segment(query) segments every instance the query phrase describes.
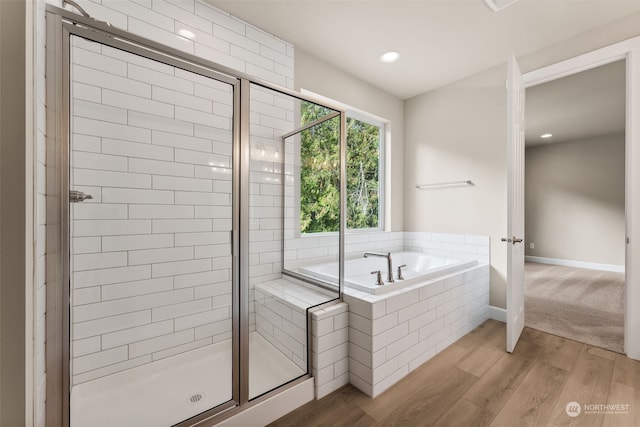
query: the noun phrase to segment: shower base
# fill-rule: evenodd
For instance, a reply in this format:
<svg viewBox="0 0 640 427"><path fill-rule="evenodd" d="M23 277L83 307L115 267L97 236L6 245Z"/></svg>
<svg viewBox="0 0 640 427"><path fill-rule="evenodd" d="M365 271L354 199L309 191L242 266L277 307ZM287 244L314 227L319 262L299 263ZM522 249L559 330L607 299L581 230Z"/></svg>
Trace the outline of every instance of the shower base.
<svg viewBox="0 0 640 427"><path fill-rule="evenodd" d="M71 395L70 427L122 427L169 426L187 419L231 399L232 379L230 370L232 354L231 339L179 355L78 385L73 387ZM255 331L250 336L249 373L250 398L256 397L284 383L301 376L304 372Z"/></svg>

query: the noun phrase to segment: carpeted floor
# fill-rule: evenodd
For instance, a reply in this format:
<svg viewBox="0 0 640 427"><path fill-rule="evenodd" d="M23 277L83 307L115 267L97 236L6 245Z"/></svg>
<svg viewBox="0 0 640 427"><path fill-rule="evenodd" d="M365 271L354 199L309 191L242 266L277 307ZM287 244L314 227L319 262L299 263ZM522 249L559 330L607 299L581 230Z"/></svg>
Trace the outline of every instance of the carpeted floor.
<svg viewBox="0 0 640 427"><path fill-rule="evenodd" d="M618 273L526 262L525 267L525 326L623 354L624 302L624 288L625 280L624 273Z"/></svg>

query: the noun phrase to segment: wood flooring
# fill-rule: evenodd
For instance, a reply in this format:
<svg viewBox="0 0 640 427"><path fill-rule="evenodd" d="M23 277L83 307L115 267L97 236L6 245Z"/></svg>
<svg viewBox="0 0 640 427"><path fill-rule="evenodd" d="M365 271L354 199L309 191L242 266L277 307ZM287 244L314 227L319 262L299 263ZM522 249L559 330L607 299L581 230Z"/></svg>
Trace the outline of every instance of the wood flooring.
<svg viewBox="0 0 640 427"><path fill-rule="evenodd" d="M310 402L272 423L272 427L298 426L357 427L407 426L506 426L640 426L640 362L619 354L546 333L526 328L514 352L508 355L505 350L506 327L503 323L489 320L427 362L375 399L371 399L349 384L322 399ZM580 403L581 413L573 418L568 415L566 409L570 402ZM610 411L616 408L603 406L617 404L618 414Z"/></svg>

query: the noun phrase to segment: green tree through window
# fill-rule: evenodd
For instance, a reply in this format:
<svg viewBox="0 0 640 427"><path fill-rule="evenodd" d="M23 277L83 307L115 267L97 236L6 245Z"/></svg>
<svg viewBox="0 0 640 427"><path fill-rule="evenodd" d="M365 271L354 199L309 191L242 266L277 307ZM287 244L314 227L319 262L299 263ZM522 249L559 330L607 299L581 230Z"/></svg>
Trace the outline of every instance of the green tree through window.
<svg viewBox="0 0 640 427"><path fill-rule="evenodd" d="M301 187L300 216L302 233L331 232L339 231L339 211L339 116L305 130L301 136ZM351 229L379 228L380 127L352 118L347 118L347 227ZM325 116L332 111L314 104L304 102L302 106L302 124L308 124Z"/></svg>

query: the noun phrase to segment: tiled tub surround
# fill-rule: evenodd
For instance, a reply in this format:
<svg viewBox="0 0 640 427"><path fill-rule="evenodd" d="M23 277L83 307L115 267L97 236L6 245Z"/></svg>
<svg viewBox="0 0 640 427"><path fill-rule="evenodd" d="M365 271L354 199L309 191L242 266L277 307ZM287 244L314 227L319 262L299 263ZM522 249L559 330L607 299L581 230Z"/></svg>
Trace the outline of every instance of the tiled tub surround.
<svg viewBox="0 0 640 427"><path fill-rule="evenodd" d="M403 246L405 250L422 252L432 255L449 257L474 258L480 262L485 263L490 263L490 240L488 236L468 235L425 232L403 232Z"/></svg>
<svg viewBox="0 0 640 427"><path fill-rule="evenodd" d="M342 302L311 311L312 323L312 370L315 381L315 397L319 399L349 383L348 334L348 304Z"/></svg>
<svg viewBox="0 0 640 427"><path fill-rule="evenodd" d="M485 236L422 232L407 232L399 231L395 232L377 231L348 231L345 236L345 255L347 259L360 258L365 251L388 252L411 251L425 253L431 255L446 257L471 258L483 262L489 262L489 237ZM310 234L302 235L295 239L285 239L285 259L290 267L295 271L300 267L326 262L337 261L338 257L337 234L324 233L316 235Z"/></svg>
<svg viewBox="0 0 640 427"><path fill-rule="evenodd" d="M328 262L338 262L339 246L338 233L319 233L317 234L306 234L285 240L285 259L290 270L297 271L301 267ZM347 232L345 239L345 254L347 258L361 257L364 251L393 252L402 251L404 247L404 232L392 232L375 231L371 232Z"/></svg>
<svg viewBox="0 0 640 427"><path fill-rule="evenodd" d="M476 265L478 261L472 258L459 258L429 255L424 253L411 251L394 251L388 253L392 262L392 269L390 273L394 280L388 281L389 267L388 259L381 256L373 256L353 258L345 261L344 268L345 273L344 282L345 289L351 289L363 291L367 293L379 295L405 288L417 283L421 283L433 278ZM334 262L299 268L300 273L328 282L338 282L339 263ZM379 271L384 285L380 286L377 282L375 271ZM398 269L402 270L402 279L399 279Z"/></svg>
<svg viewBox="0 0 640 427"><path fill-rule="evenodd" d="M347 235L350 258L361 257L363 252L372 249L382 252L406 249L442 256L475 259L476 265L379 295L374 295L346 287L344 291L344 302L312 312L313 356L312 366L316 387L316 398L320 398L349 382L368 394L375 397L423 363L486 320L489 312L489 237L415 232L367 232ZM285 278L256 286L256 292L272 302L272 309L257 307L258 314L264 310L275 321L287 325L283 320L293 310L285 301L290 293L301 292L305 293L314 287L296 284L294 279ZM278 345L284 353L293 353L292 348L300 350L302 342L283 332L290 347ZM319 236L303 236L298 241L312 245L323 241ZM278 283L277 291L271 288L271 283ZM348 314L347 324L343 314Z"/></svg>
<svg viewBox="0 0 640 427"><path fill-rule="evenodd" d="M488 319L489 307L489 263L480 263L473 267L382 295L374 295L346 288L343 300L349 304L349 361L350 383L368 395L375 397L458 339Z"/></svg>

